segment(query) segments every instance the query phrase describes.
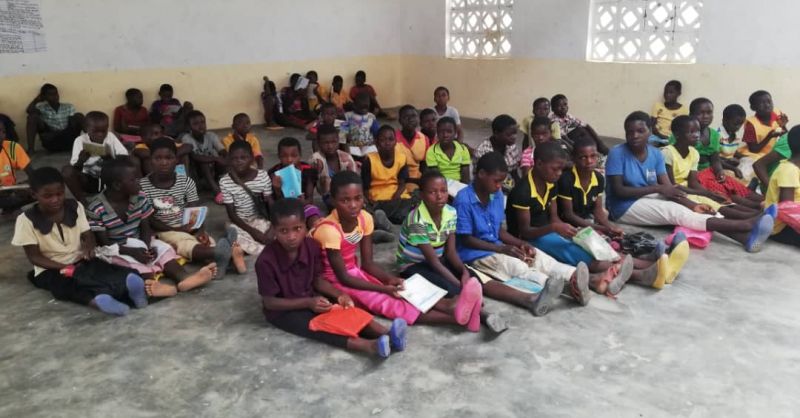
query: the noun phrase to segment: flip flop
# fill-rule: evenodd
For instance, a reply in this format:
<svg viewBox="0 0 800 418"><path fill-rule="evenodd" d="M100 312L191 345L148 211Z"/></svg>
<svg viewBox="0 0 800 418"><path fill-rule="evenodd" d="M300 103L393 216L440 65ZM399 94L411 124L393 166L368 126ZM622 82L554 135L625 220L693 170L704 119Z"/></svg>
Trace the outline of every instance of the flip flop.
<svg viewBox="0 0 800 418"><path fill-rule="evenodd" d="M472 277L464 283L462 290L458 298L454 312L455 319L459 325L467 325L477 304L479 308L482 301L482 288L475 277Z"/></svg>
<svg viewBox="0 0 800 418"><path fill-rule="evenodd" d="M468 331L472 332L476 332L476 333L480 331L481 320L481 316L482 300L478 300L480 301L476 301L476 304L473 309L467 327Z"/></svg>
<svg viewBox="0 0 800 418"><path fill-rule="evenodd" d="M580 262L576 268L575 274L569 279L570 295L582 306L587 306L592 295L589 286L589 271L587 266L584 262Z"/></svg>
<svg viewBox="0 0 800 418"><path fill-rule="evenodd" d="M667 276L669 275L669 255L665 254L658 259L657 264L657 274L655 280L649 285L652 287L659 290L663 289L665 285Z"/></svg>
<svg viewBox="0 0 800 418"><path fill-rule="evenodd" d="M395 351L399 352L403 351L406 347L407 343L407 322L403 319L399 318L393 320L391 327L388 334L390 340L391 346Z"/></svg>
<svg viewBox="0 0 800 418"><path fill-rule="evenodd" d="M764 214L766 215L770 215L773 219L777 219L778 214L779 210L777 204L773 204L764 209Z"/></svg>
<svg viewBox="0 0 800 418"><path fill-rule="evenodd" d="M503 317L498 314L493 314L488 315L486 319L486 325L492 332L496 334L500 334L508 330L508 326L507 322Z"/></svg>
<svg viewBox="0 0 800 418"><path fill-rule="evenodd" d="M378 338L377 343L377 352L378 356L384 359L388 358L391 353L390 340L389 336L383 335Z"/></svg>
<svg viewBox="0 0 800 418"><path fill-rule="evenodd" d="M146 292L144 280L137 275L131 273L126 278L126 286L129 297L133 303L135 308L140 309L146 307L148 304L148 298Z"/></svg>
<svg viewBox="0 0 800 418"><path fill-rule="evenodd" d="M217 267L217 278L221 278L225 276L231 260L232 250L232 246L230 242L227 238L221 238L217 243L215 249L215 253L214 257Z"/></svg>
<svg viewBox="0 0 800 418"><path fill-rule="evenodd" d="M759 220L751 232L749 237L745 246L746 251L753 253L758 252L762 249L764 242L768 239L772 232L774 224L774 219L772 216L764 215Z"/></svg>
<svg viewBox="0 0 800 418"><path fill-rule="evenodd" d="M553 302L556 300L563 291L564 287L564 280L559 278L549 278L545 284L538 297L529 307L529 309L534 316L545 316L549 311Z"/></svg>
<svg viewBox="0 0 800 418"><path fill-rule="evenodd" d="M688 239L684 232L680 231L682 232L678 232L674 235L667 252L669 255L675 248L676 246L682 242L687 241Z"/></svg>
<svg viewBox="0 0 800 418"><path fill-rule="evenodd" d="M677 245L669 255L667 263L667 273L665 281L666 284L672 284L686 263L690 254L690 246L688 241L683 241Z"/></svg>

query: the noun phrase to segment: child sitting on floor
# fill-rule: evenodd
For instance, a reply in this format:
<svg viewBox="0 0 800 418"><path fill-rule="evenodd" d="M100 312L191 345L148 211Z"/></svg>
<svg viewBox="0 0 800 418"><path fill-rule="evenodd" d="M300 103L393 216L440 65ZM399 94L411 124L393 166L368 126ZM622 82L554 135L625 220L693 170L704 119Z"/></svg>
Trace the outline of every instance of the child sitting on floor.
<svg viewBox="0 0 800 418"><path fill-rule="evenodd" d="M533 154L536 147L542 144L553 140L552 133L550 127L552 123L547 117L535 117L530 124L530 134L524 137L522 143L523 150L520 161L521 178L525 177L533 166L534 162Z"/></svg>
<svg viewBox="0 0 800 418"><path fill-rule="evenodd" d="M109 264L93 257L95 242L82 205L77 201L65 198L65 186L62 176L54 167L44 167L33 171L29 184L38 203L18 216L11 244L23 248L26 256L35 269L27 274L33 286L50 291L54 298L91 306L107 314L122 316L129 312L129 306L124 302L130 299L137 309L148 305L143 278L131 270Z"/></svg>
<svg viewBox="0 0 800 418"><path fill-rule="evenodd" d="M337 113L337 117L341 118L344 117L345 112L350 111L352 107L352 101L350 98L348 93L343 90L343 78L339 75L335 75L332 80L332 86L327 101L335 106Z"/></svg>
<svg viewBox="0 0 800 418"><path fill-rule="evenodd" d="M18 183L15 170L24 170L30 180L33 169L28 155L19 143L11 141L7 136L5 125L0 124L0 141L3 145L0 148L0 187L5 187L14 186ZM0 190L0 207L4 215L13 212L22 207L34 201L33 195L26 189L18 190Z"/></svg>
<svg viewBox="0 0 800 418"><path fill-rule="evenodd" d="M362 160L368 153L374 151L375 147L375 137L380 126L375 115L368 111L369 103L369 97L366 93L362 93L355 98L354 103L354 110L345 114L346 134L346 146L345 150L358 160Z"/></svg>
<svg viewBox="0 0 800 418"><path fill-rule="evenodd" d="M670 181L686 193L689 200L700 205L706 205L710 209L708 213L718 212L727 218L736 219L747 219L757 216L761 211L760 202L754 201L751 206L734 205L726 194L711 191L703 186L699 181L698 168L701 157L696 147L700 137L700 123L691 116L678 116L673 120L672 127L675 143L661 149ZM712 174L711 182L716 182ZM747 190L742 184L735 183Z"/></svg>
<svg viewBox="0 0 800 418"><path fill-rule="evenodd" d="M311 70L306 73L306 77L309 81L306 89L308 105L311 112L317 112L320 105L326 102L329 93L327 87L319 83L317 71Z"/></svg>
<svg viewBox="0 0 800 418"><path fill-rule="evenodd" d="M190 167L190 155L192 151L192 146L188 144L183 144L165 136L162 125L152 123L147 123L141 127L140 131L141 135L141 142L137 143L131 152L131 160L140 168L141 176L146 176L152 172L152 165L150 151L149 147L155 139L164 137L176 142L177 151L178 165L176 169L181 173L186 174Z"/></svg>
<svg viewBox="0 0 800 418"><path fill-rule="evenodd" d="M734 178L726 175L724 171L726 165L720 154L722 148L720 136L718 132L710 128L713 118L714 104L707 98L698 98L689 103L690 116L694 117L699 124L700 134L694 145L699 155L699 161L697 165L697 182L705 189L736 204L759 211L764 198L755 193ZM670 143L675 143L675 137L670 137ZM737 168L729 165L728 168Z"/></svg>
<svg viewBox="0 0 800 418"><path fill-rule="evenodd" d="M424 169L426 153L430 145L426 136L422 133L418 131L419 123L419 118L416 109L410 105L405 105L400 108L398 113L401 129L396 132L396 139L397 147L402 150L406 157L406 164L408 168L408 176L405 189L408 193L413 193L418 187L418 183Z"/></svg>
<svg viewBox="0 0 800 418"><path fill-rule="evenodd" d="M721 126L717 129L720 139L720 157L723 168L739 179L745 179L740 167L740 161L741 155L738 151L742 144L741 139L741 133L746 117L746 113L743 107L737 104L733 104L725 107L723 111Z"/></svg>
<svg viewBox="0 0 800 418"><path fill-rule="evenodd" d="M279 109L281 117L276 121L286 127L292 127L302 129L316 118L309 108L306 94L306 90L298 85L298 81L300 78L300 74L295 73L290 76L289 85L283 88L280 93L280 105Z"/></svg>
<svg viewBox="0 0 800 418"><path fill-rule="evenodd" d="M420 193L422 201L405 219L401 228L396 257L401 277L408 278L417 273L435 285L448 291L447 297L456 297L469 280L474 280L471 273L460 259L456 250L455 235L457 214L455 209L447 204L448 194L446 178L436 169L426 170L420 181ZM508 328L504 320L497 315L481 313L481 318L496 334ZM476 332L481 322L476 317L475 322L467 324L470 330Z"/></svg>
<svg viewBox="0 0 800 418"><path fill-rule="evenodd" d="M742 155L757 160L771 151L774 145L776 139L786 132L786 125L788 121L786 114L774 108L771 94L766 91L760 90L751 94L749 98L750 108L755 112L754 116L747 118L745 123L743 136L742 140L745 144L739 150Z"/></svg>
<svg viewBox="0 0 800 418"><path fill-rule="evenodd" d="M255 157L255 162L258 169L263 169L264 163L264 159L258 138L251 132L251 122L249 116L244 113L238 113L233 117L232 124L232 132L221 141L227 153L230 151L230 146L236 141L243 141L248 143L251 147L252 153Z"/></svg>
<svg viewBox="0 0 800 418"><path fill-rule="evenodd" d="M589 274L585 266L579 269L561 264L542 252L534 249L530 244L515 237L501 227L505 220L504 207L504 196L501 190L502 183L507 176L508 168L502 155L496 152L490 152L479 159L476 168L476 176L470 185L458 192L453 204L458 214L456 228L456 247L460 259L469 266L484 273L481 277L484 294L489 297L526 308L535 316L545 315L562 292L568 280L580 300L589 297ZM523 280L541 288L538 294L520 290L503 283L511 279Z"/></svg>
<svg viewBox="0 0 800 418"><path fill-rule="evenodd" d="M678 116L690 114L690 109L677 101L682 92L682 85L680 81L672 80L665 84L663 92L663 102L658 102L654 104L650 115L653 128L651 136L649 139L650 144L654 146L664 146L669 144L668 139L672 135L671 122Z"/></svg>
<svg viewBox="0 0 800 418"><path fill-rule="evenodd" d="M520 129L523 134L523 142L531 140L528 137L532 129L531 125L534 119L538 117L541 118L547 118L549 121L549 116L551 112L550 102L547 98L541 97L534 100L532 104L532 113L524 118L520 127ZM561 139L560 125L556 122L550 122L550 129L551 133L550 137L553 139Z"/></svg>
<svg viewBox="0 0 800 418"><path fill-rule="evenodd" d="M449 100L450 98L448 89L443 86L439 86L434 91L434 99L435 105L433 109L436 113L437 119L444 117L450 117L455 121L456 127L456 139L463 142L464 136L460 116L458 110L454 107L448 105Z"/></svg>
<svg viewBox="0 0 800 418"><path fill-rule="evenodd" d="M87 208L87 217L98 244L96 255L106 261L116 265L133 269L145 278L145 287L147 295L151 297L171 297L176 295L177 291L187 291L204 285L212 280L217 270L215 263L208 264L191 275L178 263L176 251L163 241L153 238L150 220L154 210L146 195L141 191L136 167L128 157L120 156L103 164L101 175L106 186L105 191L90 202ZM165 284L154 276L162 274L177 282L177 286Z"/></svg>
<svg viewBox="0 0 800 418"><path fill-rule="evenodd" d="M800 203L800 126L795 126L788 132L788 141L791 152L791 157L781 162L770 178L765 201L767 205L780 204L786 202ZM782 221L779 216L775 223L771 238L775 241L800 248L800 232Z"/></svg>
<svg viewBox="0 0 800 418"><path fill-rule="evenodd" d="M331 125L338 129L342 126L343 122L342 120L337 119L336 109L334 104L327 102L321 105L319 109L319 117L314 121L309 124L306 128L306 139L312 143L312 149L314 152L318 152L317 141L318 138L317 133L320 125ZM346 144L346 139L343 133L339 139L341 144Z"/></svg>
<svg viewBox="0 0 800 418"><path fill-rule="evenodd" d="M329 210L332 209L332 203L330 199L330 181L335 174L341 171L358 171L356 164L351 155L338 149L339 143L339 131L333 126L329 124L324 124L319 126L316 132L317 138L317 147L318 151L313 154L311 158L311 163L316 169L319 175L318 180L317 189Z"/></svg>
<svg viewBox="0 0 800 418"><path fill-rule="evenodd" d="M519 168L521 157L521 153L516 143L516 136L519 127L514 119L510 115L503 114L494 118L491 125L492 131L492 136L480 143L476 150L474 158L477 160L491 152L497 152L503 156L506 164L507 176L502 186L504 192L510 191L519 178Z"/></svg>
<svg viewBox="0 0 800 418"><path fill-rule="evenodd" d="M609 148L600 140L598 135L592 127L569 113L569 105L567 97L562 94L557 94L551 98L552 113L548 116L553 121L558 123L560 127L561 138L571 149L573 140L570 135L573 130L579 127L584 128L596 143L599 152L604 155L608 155Z"/></svg>
<svg viewBox="0 0 800 418"><path fill-rule="evenodd" d="M270 225L268 218L269 207L272 203L272 183L269 175L265 170L252 168L254 154L249 142L235 141L230 145L228 156L229 172L220 179L220 185L227 214L232 226L237 231L238 243L246 254L259 254L270 240L268 232Z"/></svg>
<svg viewBox="0 0 800 418"><path fill-rule="evenodd" d="M506 215L508 222L508 232L531 243L539 251L543 251L561 263L580 267L582 263L594 274L590 276L590 287L599 294L617 295L632 276L634 265L633 256L623 256L618 262L602 261L596 259L572 240L577 233L576 228L560 219L557 197L561 191L558 182L566 164L567 156L557 143L549 142L537 147L535 153L535 165L528 175L527 180L519 183L509 196L506 208ZM658 266L651 262L648 266L647 277L650 283L656 281ZM584 140L591 141L591 137Z"/></svg>
<svg viewBox="0 0 800 418"><path fill-rule="evenodd" d="M429 147L426 156L425 161L427 169L436 168L447 179L461 182L466 185L470 183L470 174L469 169L471 161L469 151L466 146L454 140L457 134L456 127L456 123L452 118L444 116L437 121L437 136L440 140Z"/></svg>
<svg viewBox="0 0 800 418"><path fill-rule="evenodd" d="M49 152L57 152L69 150L75 138L81 134L84 116L76 111L72 104L60 102L59 90L54 85L47 83L42 86L39 93L30 103L26 109L28 116L26 129L27 139L27 151L30 156L35 150L35 139L38 134L43 146Z"/></svg>
<svg viewBox="0 0 800 418"><path fill-rule="evenodd" d="M399 224L405 219L414 203L405 187L409 174L405 153L397 147L397 143L394 128L388 125L382 125L378 131L377 136L377 152L368 153L361 166L361 174L364 186L364 193L367 197L367 206L370 211L383 211L392 223Z"/></svg>
<svg viewBox="0 0 800 418"><path fill-rule="evenodd" d="M748 252L757 252L768 237L773 225L773 216L766 215L744 220L719 219L707 213L707 207L688 200L685 192L672 184L667 173L663 157L659 150L649 145L648 140L650 134L649 115L643 112L633 112L625 120L626 143L615 146L609 154L606 172L608 183L607 205L612 219L628 224L646 226L677 225L700 231L712 231L719 232L743 244Z"/></svg>
<svg viewBox="0 0 800 418"><path fill-rule="evenodd" d="M85 133L74 139L70 164L63 167L62 172L66 185L74 197L84 205L86 201L86 194L96 194L102 191L103 185L100 178L102 160L113 158L119 155L128 155L128 151L115 135L109 131L109 122L107 114L97 111L90 111L85 118ZM86 149L91 146L92 152Z"/></svg>
<svg viewBox="0 0 800 418"><path fill-rule="evenodd" d="M266 76L262 78L264 82L262 91L260 97L262 103L265 123L265 129L270 130L280 130L284 128L279 120L282 116L282 107L275 83Z"/></svg>
<svg viewBox="0 0 800 418"><path fill-rule="evenodd" d="M558 196L557 200L559 215L562 220L577 228L591 227L596 231L609 237L619 239L624 235L623 230L609 221L607 212L604 207L603 196L606 185L604 176L596 169L599 156L594 142L588 137L575 142L572 156L574 164L572 168L563 172L558 182ZM665 254L667 246L659 245L653 253L639 258L634 258L634 270L629 281L661 290L665 284L671 284L677 276L688 258L690 249L688 242L674 242L669 255Z"/></svg>
<svg viewBox="0 0 800 418"><path fill-rule="evenodd" d="M176 137L185 132L187 128L186 124L187 122L186 118L193 109L192 103L188 102L181 104L181 101L173 97L174 93L173 87L169 84L162 84L158 90L159 99L152 103L150 111L150 118L152 122L157 123L163 126L166 134L171 137Z"/></svg>
<svg viewBox="0 0 800 418"><path fill-rule="evenodd" d="M436 111L430 108L426 108L421 111L419 116L420 124L420 130L423 134L427 136L430 144L435 144L437 141L437 129L438 117Z"/></svg>
<svg viewBox="0 0 800 418"><path fill-rule="evenodd" d="M272 222L276 231L276 239L265 247L255 264L259 294L262 298L263 311L267 321L283 331L339 347L378 355L383 358L388 357L392 349L399 352L406 348L407 323L401 318L394 319L389 330L373 319L358 336L354 338L308 329L313 318L332 309L331 299L345 309L354 307L354 301L348 294L337 288L323 278L322 264L324 256L318 242L307 236L303 205L298 199L284 199L273 205Z"/></svg>
<svg viewBox="0 0 800 418"><path fill-rule="evenodd" d="M278 152L279 162L268 170L274 189L275 201L285 197L297 197L307 204L313 204L314 189L318 179L318 172L313 166L301 160L302 151L300 142L295 138L287 137L280 140L278 144ZM292 165L301 172L300 191L300 196L286 196L282 190L283 180L276 172L284 168Z"/></svg>
<svg viewBox="0 0 800 418"><path fill-rule="evenodd" d="M378 117L387 117L387 114L383 112L377 100L377 95L375 90L371 85L366 83L366 72L360 70L355 73L355 85L351 87L349 95L351 100L356 101L358 96L365 93L368 97L368 102L367 111L374 114Z"/></svg>
<svg viewBox="0 0 800 418"><path fill-rule="evenodd" d="M399 295L404 288L404 280L386 272L373 259L372 235L374 228L372 216L362 209L364 201L363 184L358 174L344 171L336 174L332 180L331 189L335 210L319 224L311 234L323 247L323 277L341 291L352 297L356 304L390 319L403 318L410 326L417 322L468 325L479 315L483 296L478 282L474 279L466 281L458 298L439 300L428 313L422 313ZM361 261L359 266L356 254L360 249Z"/></svg>
<svg viewBox="0 0 800 418"><path fill-rule="evenodd" d="M226 152L224 146L216 134L207 130L206 120L203 113L195 110L189 113L187 117L190 128L190 132L185 134L181 137L180 142L192 146L192 151L189 157L194 168L195 166L204 179L214 195L214 202L220 205L222 204L222 194L217 180L226 170Z"/></svg>
<svg viewBox="0 0 800 418"><path fill-rule="evenodd" d="M143 96L142 91L136 88L132 88L125 91L126 103L115 108L113 116L113 122L114 130L118 135L122 136L123 141L138 142L141 140L141 128L151 121L147 109L143 105Z"/></svg>
<svg viewBox="0 0 800 418"><path fill-rule="evenodd" d="M218 270L217 278L225 275L232 256L236 266L244 265L242 250L238 245L234 246L237 240L235 228L227 228L225 237L219 239L215 245L203 226L197 227L193 224L184 224L183 220L185 208L199 206L199 199L194 181L184 174L176 173L177 151L174 141L168 138L161 138L154 140L150 147L153 172L140 180L140 184L155 212L149 223L155 232L157 238L171 245L176 251L178 255L192 261L215 262Z"/></svg>

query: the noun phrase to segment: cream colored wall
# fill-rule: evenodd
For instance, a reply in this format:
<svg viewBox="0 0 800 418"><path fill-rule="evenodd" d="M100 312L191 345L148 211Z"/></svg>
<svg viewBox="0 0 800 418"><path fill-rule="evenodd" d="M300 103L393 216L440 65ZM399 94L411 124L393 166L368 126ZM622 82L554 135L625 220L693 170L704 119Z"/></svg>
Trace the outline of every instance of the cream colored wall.
<svg viewBox="0 0 800 418"><path fill-rule="evenodd" d="M259 97L263 84L262 77L269 74L279 87L287 83L287 73L305 71L313 68L320 74L321 82L329 86L333 75L340 74L345 78L345 89L349 89L355 71L362 69L367 72L369 83L379 86L379 100L389 103L399 103L404 100L402 85L396 81L402 79L401 73L403 56L368 56L355 57L244 64L116 71L68 72L10 76L0 78L0 112L7 113L17 122L20 135L24 136L25 108L45 82L58 86L62 101L74 104L79 111L100 110L112 116L115 107L125 102L124 93L127 88L136 87L143 90L146 106L157 98L157 89L161 83L169 82L175 88L175 97L192 102L195 108L205 113L210 128L221 128L230 126L232 115L241 112L248 113L254 123L263 123L263 112Z"/></svg>

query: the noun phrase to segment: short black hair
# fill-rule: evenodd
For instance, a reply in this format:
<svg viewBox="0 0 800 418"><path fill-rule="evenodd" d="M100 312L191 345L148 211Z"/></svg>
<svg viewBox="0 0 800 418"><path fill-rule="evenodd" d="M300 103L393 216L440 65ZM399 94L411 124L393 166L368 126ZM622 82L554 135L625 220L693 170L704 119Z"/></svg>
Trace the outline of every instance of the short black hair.
<svg viewBox="0 0 800 418"><path fill-rule="evenodd" d="M673 134L676 138L680 135L686 133L689 125L693 121L697 120L692 116L685 115L681 115L674 118L671 124L671 130Z"/></svg>
<svg viewBox="0 0 800 418"><path fill-rule="evenodd" d="M392 132L393 136L395 135L395 130L391 125L386 124L382 125L381 125L375 135L376 140L383 132L388 131Z"/></svg>
<svg viewBox="0 0 800 418"><path fill-rule="evenodd" d="M151 122L150 122L143 124L140 128L140 134L143 138L144 137L146 132L150 132L153 128L157 127L161 128L163 133L163 128L160 124Z"/></svg>
<svg viewBox="0 0 800 418"><path fill-rule="evenodd" d="M443 86L437 86L434 91L434 95L438 93L440 91L445 91L448 95L449 97L450 93L449 90L447 87Z"/></svg>
<svg viewBox="0 0 800 418"><path fill-rule="evenodd" d="M245 113L241 112L243 113L238 113L232 117L232 124L235 124L237 121L238 120L245 117L249 118L249 115Z"/></svg>
<svg viewBox="0 0 800 418"><path fill-rule="evenodd" d="M544 97L540 97L536 99L533 102L532 106L535 107L540 103L545 102L551 103L550 102L550 100Z"/></svg>
<svg viewBox="0 0 800 418"><path fill-rule="evenodd" d="M435 115L436 115L436 111L434 109L430 108L424 108L420 113L420 119L422 119L422 118L432 114Z"/></svg>
<svg viewBox="0 0 800 418"><path fill-rule="evenodd" d="M42 85L40 89L40 93L41 95L45 95L48 91L54 90L58 90L56 86L52 84L48 83L46 83Z"/></svg>
<svg viewBox="0 0 800 418"><path fill-rule="evenodd" d="M52 184L64 184L64 180L60 171L52 167L40 167L40 168L33 170L29 182L30 187L34 192L39 190L43 187Z"/></svg>
<svg viewBox="0 0 800 418"><path fill-rule="evenodd" d="M501 114L494 118L491 125L492 131L494 133L498 133L502 132L508 128L512 126L517 124L515 119L509 115L505 114Z"/></svg>
<svg viewBox="0 0 800 418"><path fill-rule="evenodd" d="M361 70L359 70L355 73L355 77L357 78L361 77L366 78L366 74L365 71Z"/></svg>
<svg viewBox="0 0 800 418"><path fill-rule="evenodd" d="M792 158L797 158L800 154L800 125L796 125L789 130L788 135L787 141L790 149L792 153Z"/></svg>
<svg viewBox="0 0 800 418"><path fill-rule="evenodd" d="M162 84L159 89L159 93L168 91L170 92L174 92L173 87L169 84Z"/></svg>
<svg viewBox="0 0 800 418"><path fill-rule="evenodd" d="M504 156L498 152L492 151L479 158L476 165L476 172L481 170L489 174L501 172L506 173L508 172L508 166L505 161Z"/></svg>
<svg viewBox="0 0 800 418"><path fill-rule="evenodd" d="M90 111L85 115L84 120L84 124L88 124L90 122L88 121L97 122L108 121L109 119L108 115L103 112L99 111Z"/></svg>
<svg viewBox="0 0 800 418"><path fill-rule="evenodd" d="M290 79L289 79L291 86L290 86L293 90L295 85L297 81L301 76L299 73L294 73L290 75Z"/></svg>
<svg viewBox="0 0 800 418"><path fill-rule="evenodd" d="M765 95L771 95L768 91L764 90L757 90L750 95L748 99L750 106L753 107L755 106L755 103L758 98Z"/></svg>
<svg viewBox="0 0 800 418"><path fill-rule="evenodd" d="M284 198L276 201L270 208L270 217L273 225L277 223L282 219L294 216L297 216L301 221L305 222L304 204L301 200L294 198Z"/></svg>
<svg viewBox="0 0 800 418"><path fill-rule="evenodd" d="M576 139L573 145L572 152L572 156L577 156L578 150L584 148L591 147L597 149L597 144L593 139L589 137L583 137Z"/></svg>
<svg viewBox="0 0 800 418"><path fill-rule="evenodd" d="M318 77L318 73L314 70L310 70L306 72L306 77L309 78L313 75Z"/></svg>
<svg viewBox="0 0 800 418"><path fill-rule="evenodd" d="M545 126L549 128L551 124L552 123L548 117L542 117L536 116L538 117L534 117L531 123L530 127L531 131L534 127L539 126Z"/></svg>
<svg viewBox="0 0 800 418"><path fill-rule="evenodd" d="M699 107L703 105L704 104L710 104L713 108L713 103L710 99L703 97L702 97L692 100L689 106L689 111L690 115L694 115L699 111Z"/></svg>
<svg viewBox="0 0 800 418"><path fill-rule="evenodd" d="M234 140L230 145L228 149L228 155L232 154L236 150L243 150L249 154L253 155L252 147L249 142L241 140Z"/></svg>
<svg viewBox="0 0 800 418"><path fill-rule="evenodd" d="M302 152L302 148L299 140L293 137L283 137L279 142L277 148L279 154L282 148L288 148L297 147L299 152Z"/></svg>
<svg viewBox="0 0 800 418"><path fill-rule="evenodd" d="M404 104L406 105L401 106L398 111L398 116L402 115L404 112L409 111L414 111L416 114L416 109L413 105L409 104Z"/></svg>
<svg viewBox="0 0 800 418"><path fill-rule="evenodd" d="M555 106L556 104L562 100L566 100L568 98L563 94L556 94L550 99L551 105L551 106Z"/></svg>
<svg viewBox="0 0 800 418"><path fill-rule="evenodd" d="M105 185L108 186L119 180L123 177L123 173L125 169L136 169L137 167L129 157L124 155L123 155L104 161L102 165L100 178Z"/></svg>
<svg viewBox="0 0 800 418"><path fill-rule="evenodd" d="M340 188L350 185L358 185L359 187L363 187L363 183L362 179L360 175L352 171L344 170L337 173L332 177L330 185L330 193L333 198L338 194Z"/></svg>
<svg viewBox="0 0 800 418"><path fill-rule="evenodd" d="M331 108L336 109L336 105L334 103L330 102L324 102L320 105L319 109L319 113L322 113L323 110Z"/></svg>
<svg viewBox="0 0 800 418"><path fill-rule="evenodd" d="M641 111L634 111L627 116L624 121L623 128L626 128L630 123L637 122L643 122L650 128L651 119L650 115L645 112Z"/></svg>
<svg viewBox="0 0 800 418"><path fill-rule="evenodd" d="M338 139L339 131L334 125L330 124L322 124L318 126L317 131L317 137L318 139L322 137L324 135L336 135Z"/></svg>
<svg viewBox="0 0 800 418"><path fill-rule="evenodd" d="M442 179L446 180L445 176L437 169L433 168L426 170L422 175L419 180L419 187L421 190L425 188L430 181L437 179Z"/></svg>
<svg viewBox="0 0 800 418"><path fill-rule="evenodd" d="M559 143L554 141L547 141L535 147L533 157L534 161L545 162L549 162L558 159L567 160L567 155Z"/></svg>
<svg viewBox="0 0 800 418"><path fill-rule="evenodd" d="M339 82L343 82L343 77L340 75L335 75L332 80L334 83L338 81Z"/></svg>
<svg viewBox="0 0 800 418"><path fill-rule="evenodd" d="M740 105L736 104L732 104L725 107L722 115L723 119L730 119L738 117L742 118L746 118L746 112L744 108Z"/></svg>
<svg viewBox="0 0 800 418"><path fill-rule="evenodd" d="M142 93L142 91L140 89L136 88L130 88L126 90L125 95L126 98L129 99L134 95L137 94L137 93L141 95Z"/></svg>
<svg viewBox="0 0 800 418"><path fill-rule="evenodd" d="M665 89L668 87L672 87L676 89L679 94L682 93L682 84L680 81L676 80L669 80L665 85Z"/></svg>
<svg viewBox="0 0 800 418"><path fill-rule="evenodd" d="M177 147L173 139L165 136L162 136L152 141L152 142L149 146L149 148L151 155L159 149L166 149L170 150L173 154L177 155Z"/></svg>
<svg viewBox="0 0 800 418"><path fill-rule="evenodd" d="M188 113L186 118L187 122L192 120L198 117L202 117L205 118L205 116L201 111L197 110L193 110Z"/></svg>
<svg viewBox="0 0 800 418"><path fill-rule="evenodd" d="M458 125L456 123L453 118L448 116L444 116L444 117L439 118L436 124L437 128L441 127L443 125L448 124L452 124L454 128Z"/></svg>

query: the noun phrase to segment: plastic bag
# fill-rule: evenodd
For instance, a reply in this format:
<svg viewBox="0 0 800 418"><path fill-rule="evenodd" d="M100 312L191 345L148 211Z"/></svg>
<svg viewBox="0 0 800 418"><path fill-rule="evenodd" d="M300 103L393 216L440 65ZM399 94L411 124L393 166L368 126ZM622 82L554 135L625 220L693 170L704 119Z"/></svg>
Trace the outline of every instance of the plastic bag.
<svg viewBox="0 0 800 418"><path fill-rule="evenodd" d="M325 332L332 334L341 335L353 338L357 338L359 333L372 321L373 316L367 312L359 308L354 307L346 309L339 305L334 305L329 312L318 315L311 320L309 324L309 330Z"/></svg>
<svg viewBox="0 0 800 418"><path fill-rule="evenodd" d="M622 240L622 251L635 257L643 256L651 253L656 249L657 241L651 234L644 232L638 232L633 234L625 234Z"/></svg>
<svg viewBox="0 0 800 418"><path fill-rule="evenodd" d="M595 260L602 261L615 261L619 259L619 255L604 238L590 227L586 227L579 230L573 238L573 242L574 242L590 254Z"/></svg>
<svg viewBox="0 0 800 418"><path fill-rule="evenodd" d="M778 204L778 220L784 223L795 231L800 233L800 202L782 202Z"/></svg>

